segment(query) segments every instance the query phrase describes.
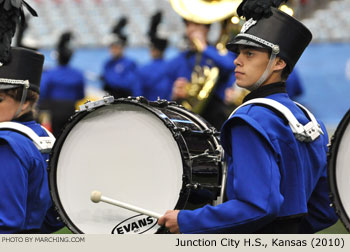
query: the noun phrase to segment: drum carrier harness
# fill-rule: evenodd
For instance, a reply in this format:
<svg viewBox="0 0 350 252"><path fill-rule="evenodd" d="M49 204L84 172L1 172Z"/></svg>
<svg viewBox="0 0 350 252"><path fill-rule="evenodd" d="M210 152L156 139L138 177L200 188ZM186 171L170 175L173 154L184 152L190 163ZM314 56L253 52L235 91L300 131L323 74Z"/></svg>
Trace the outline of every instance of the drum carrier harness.
<svg viewBox="0 0 350 252"><path fill-rule="evenodd" d="M4 122L0 123L0 130L9 130L14 131L23 135L27 137L32 140L34 144L38 149L41 153L49 153L51 150L54 144L55 140L55 138L52 133L48 131L45 127L41 126L47 133L49 135L46 137L41 137L36 134L31 128L22 124L14 122Z"/></svg>
<svg viewBox="0 0 350 252"><path fill-rule="evenodd" d="M22 124L14 122L1 122L0 125L0 131L3 130L7 130L16 132L32 140L33 143L39 151L43 154L50 153L51 150L55 142L55 138L52 133L48 131L45 127L41 126L46 132L49 135L45 137L43 136L41 137L36 134L31 128ZM16 233L21 234L36 234L40 232L40 230L38 229L33 229L29 230L22 230Z"/></svg>
<svg viewBox="0 0 350 252"><path fill-rule="evenodd" d="M288 108L282 104L274 100L267 98L255 98L244 103L238 107L233 111L229 117L232 117L235 112L240 108L247 105L252 104L264 105L271 109L275 109L287 120L292 131L295 137L298 141L305 142L311 142L318 138L320 134L324 134L321 128L313 114L303 106L296 102L294 102L304 113L311 121L305 125L303 125L299 122Z"/></svg>

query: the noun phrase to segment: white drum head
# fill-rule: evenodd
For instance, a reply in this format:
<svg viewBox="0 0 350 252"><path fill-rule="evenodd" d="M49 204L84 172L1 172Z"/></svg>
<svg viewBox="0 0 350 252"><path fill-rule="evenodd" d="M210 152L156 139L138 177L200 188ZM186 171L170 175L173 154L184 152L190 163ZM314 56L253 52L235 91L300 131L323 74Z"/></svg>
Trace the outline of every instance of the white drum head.
<svg viewBox="0 0 350 252"><path fill-rule="evenodd" d="M56 172L56 177L58 199L71 223L83 233L101 234L116 233L154 233L158 227L156 219L127 210L103 202L93 203L90 199L90 195L93 190L101 191L104 196L162 214L169 209L174 209L179 198L182 182L183 167L181 154L177 143L174 139L171 132L157 116L141 106L121 103L102 107L90 113L82 119L71 129L63 143L57 163Z"/></svg>
<svg viewBox="0 0 350 252"><path fill-rule="evenodd" d="M350 125L348 125L341 139L338 150L336 161L337 166L336 167L336 179L339 196L340 200L347 215L350 219L350 200L349 196L350 188Z"/></svg>
<svg viewBox="0 0 350 252"><path fill-rule="evenodd" d="M331 198L337 213L344 224L348 231L350 231L350 199L349 197L350 185L349 181L350 177L350 109L345 115L342 120L338 126L332 139L331 144L329 151L328 165L329 171L329 183L331 191Z"/></svg>

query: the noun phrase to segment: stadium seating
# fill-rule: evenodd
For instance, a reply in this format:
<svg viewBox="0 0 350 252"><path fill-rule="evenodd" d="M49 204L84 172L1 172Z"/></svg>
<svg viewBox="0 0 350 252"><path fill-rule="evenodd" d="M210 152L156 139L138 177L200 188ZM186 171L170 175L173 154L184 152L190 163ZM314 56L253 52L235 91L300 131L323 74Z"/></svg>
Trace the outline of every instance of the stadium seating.
<svg viewBox="0 0 350 252"><path fill-rule="evenodd" d="M350 40L350 1L348 0L339 0L337 1L330 1L328 5L324 9L316 10L311 17L301 21L313 32L313 42L349 42Z"/></svg>
<svg viewBox="0 0 350 252"><path fill-rule="evenodd" d="M164 20L160 27L160 33L164 36L168 37L172 45L178 46L183 34L183 28L181 19L172 9L168 0L34 0L29 2L38 12L40 18L30 18L28 31L25 36L30 38L31 40L35 39L41 48L49 48L54 46L60 33L69 29L75 33L75 42L77 47L98 47L105 46L107 42L107 38L113 26L121 16L126 15L129 19L129 23L125 30L131 46L145 46L147 42L146 34L150 16L157 10L162 10L164 15ZM313 14L306 19L301 20L305 25L310 28L314 35L314 41L350 41L350 33L345 31L350 31L350 0L334 0L325 5L325 9L315 10ZM310 0L304 2L313 2Z"/></svg>
<svg viewBox="0 0 350 252"><path fill-rule="evenodd" d="M30 18L28 31L26 35L32 38L36 38L39 42L41 48L52 47L60 33L69 29L73 31L76 35L76 43L78 47L103 46L106 44L106 39L110 32L113 26L121 16L126 15L129 19L128 26L124 29L132 46L141 46L147 43L146 35L150 16L157 10L162 10L164 15L164 20L160 28L160 32L165 36L170 36L170 40L174 43L181 36L182 32L181 20L172 9L168 0L68 0L34 0L31 4L38 13L40 18ZM171 35L166 31L172 31Z"/></svg>

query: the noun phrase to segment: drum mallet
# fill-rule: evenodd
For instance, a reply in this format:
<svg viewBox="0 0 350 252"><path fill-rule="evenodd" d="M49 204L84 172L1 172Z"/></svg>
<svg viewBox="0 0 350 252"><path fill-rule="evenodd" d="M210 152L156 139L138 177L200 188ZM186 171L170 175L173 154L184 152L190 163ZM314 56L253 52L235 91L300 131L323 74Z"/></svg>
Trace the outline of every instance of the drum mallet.
<svg viewBox="0 0 350 252"><path fill-rule="evenodd" d="M158 213L153 212L139 207L126 203L119 201L103 196L102 197L102 193L99 191L93 191L91 194L90 198L92 202L96 203L103 202L113 205L126 209L143 214L149 216L159 219L162 215Z"/></svg>

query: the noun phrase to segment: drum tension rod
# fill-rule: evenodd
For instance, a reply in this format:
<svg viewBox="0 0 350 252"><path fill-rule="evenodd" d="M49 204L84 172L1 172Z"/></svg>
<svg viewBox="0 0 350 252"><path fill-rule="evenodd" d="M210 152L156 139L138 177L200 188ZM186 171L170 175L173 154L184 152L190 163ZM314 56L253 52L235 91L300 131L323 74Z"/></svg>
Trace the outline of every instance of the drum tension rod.
<svg viewBox="0 0 350 252"><path fill-rule="evenodd" d="M221 159L220 153L218 153L218 150L215 151L216 155L210 155L209 153L209 149L206 149L203 153L196 155L192 155L190 156L190 160L196 159L202 157L210 158L214 160L212 161L220 161Z"/></svg>
<svg viewBox="0 0 350 252"><path fill-rule="evenodd" d="M184 133L188 133L202 135L206 135L204 136L211 135L218 136L221 134L214 128L207 128L209 129L194 131L196 130L192 130L188 127L186 126L184 127L174 127L173 130L179 132Z"/></svg>
<svg viewBox="0 0 350 252"><path fill-rule="evenodd" d="M220 189L221 187L221 185L214 185L208 184L192 183L188 183L190 184L186 184L186 188L195 189L195 190L200 189Z"/></svg>
<svg viewBox="0 0 350 252"><path fill-rule="evenodd" d="M220 131L219 133L215 128L212 127L212 128L205 129L201 131L191 131L191 133L200 134L212 136L212 135L216 136L220 135Z"/></svg>
<svg viewBox="0 0 350 252"><path fill-rule="evenodd" d="M214 127L210 127L212 128L209 128L203 131L203 133L211 135L215 135L216 136L220 135L220 131L219 133Z"/></svg>

